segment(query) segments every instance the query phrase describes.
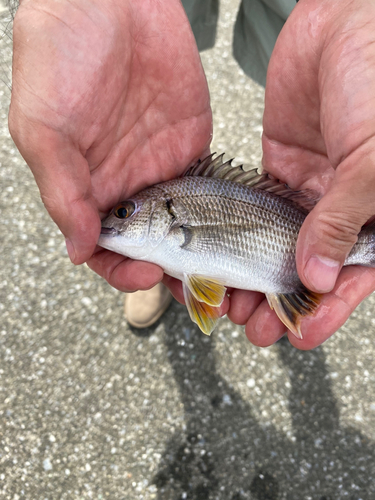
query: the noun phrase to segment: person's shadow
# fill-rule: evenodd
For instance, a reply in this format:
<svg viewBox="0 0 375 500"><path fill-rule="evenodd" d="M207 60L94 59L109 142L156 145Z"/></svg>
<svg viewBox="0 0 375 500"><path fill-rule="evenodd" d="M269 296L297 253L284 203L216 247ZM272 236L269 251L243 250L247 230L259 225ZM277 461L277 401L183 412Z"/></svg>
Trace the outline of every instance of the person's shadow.
<svg viewBox="0 0 375 500"><path fill-rule="evenodd" d="M186 431L184 435L177 432L168 443L153 480L158 492L157 500L246 500L282 500L337 500L345 497L351 500L369 500L375 498L375 461L374 444L356 429L340 426L338 410L332 390L322 348L307 352L299 351L292 347L286 339L278 343L279 356L289 373L291 386L289 401L294 436L292 440L273 426L261 426L255 417L250 406L216 371L213 351L214 335L210 338L204 336L194 326L188 327L192 332L189 339L190 348L185 356L181 356L181 342L186 341L183 329L176 329L175 325L166 330L167 345L176 381L179 385L185 413ZM185 315L182 306L176 305L181 315Z"/></svg>

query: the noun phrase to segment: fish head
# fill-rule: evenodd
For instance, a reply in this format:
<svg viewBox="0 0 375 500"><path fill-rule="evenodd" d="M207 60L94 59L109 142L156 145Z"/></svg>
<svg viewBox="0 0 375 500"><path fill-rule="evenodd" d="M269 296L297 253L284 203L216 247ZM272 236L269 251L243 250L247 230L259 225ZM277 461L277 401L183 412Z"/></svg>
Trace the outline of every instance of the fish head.
<svg viewBox="0 0 375 500"><path fill-rule="evenodd" d="M162 192L156 188L150 188L129 199L122 202L113 208L108 216L102 220L102 228L98 243L99 246L129 257L140 260L146 260L148 256L158 246L168 233L173 219L168 210L168 204Z"/></svg>

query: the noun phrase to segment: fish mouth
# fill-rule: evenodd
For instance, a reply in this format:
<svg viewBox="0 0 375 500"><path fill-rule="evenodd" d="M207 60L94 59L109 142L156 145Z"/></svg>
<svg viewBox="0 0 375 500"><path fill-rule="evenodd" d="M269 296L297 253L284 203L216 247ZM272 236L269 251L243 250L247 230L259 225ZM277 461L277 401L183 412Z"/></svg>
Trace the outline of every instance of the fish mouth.
<svg viewBox="0 0 375 500"><path fill-rule="evenodd" d="M102 226L100 235L105 235L114 236L118 234L118 231L114 228L103 227Z"/></svg>

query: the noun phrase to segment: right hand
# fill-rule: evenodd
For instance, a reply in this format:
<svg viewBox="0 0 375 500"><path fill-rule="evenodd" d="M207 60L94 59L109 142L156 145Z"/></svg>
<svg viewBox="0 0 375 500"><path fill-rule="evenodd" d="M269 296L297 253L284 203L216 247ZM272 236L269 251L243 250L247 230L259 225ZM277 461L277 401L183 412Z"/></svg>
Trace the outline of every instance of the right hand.
<svg viewBox="0 0 375 500"><path fill-rule="evenodd" d="M123 291L148 288L162 279L163 271L156 265L134 261L105 250L94 252L100 231L100 219L111 207L144 187L179 176L191 161L205 153L211 140L212 120L207 84L193 35L181 4L177 1L129 0L23 0L15 17L13 34L14 46L12 95L9 119L9 126L14 141L33 172L46 208L66 238L70 258L76 265L88 261L89 265L113 286Z"/></svg>

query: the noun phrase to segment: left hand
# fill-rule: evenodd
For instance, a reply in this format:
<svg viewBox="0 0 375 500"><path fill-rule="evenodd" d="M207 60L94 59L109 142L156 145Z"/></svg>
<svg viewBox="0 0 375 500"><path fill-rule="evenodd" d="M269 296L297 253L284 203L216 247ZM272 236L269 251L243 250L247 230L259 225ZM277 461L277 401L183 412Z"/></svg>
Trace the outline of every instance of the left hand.
<svg viewBox="0 0 375 500"><path fill-rule="evenodd" d="M211 138L212 118L207 84L192 31L181 3L174 0L153 1L147 0L23 0L15 16L13 34L13 76L9 126L13 139L35 176L45 207L64 235L71 260L76 264L86 262L113 286L122 290L147 289L162 279L163 271L159 266L135 261L104 250L94 253L100 232L100 217L121 200L147 186L181 175L189 163L208 149Z"/></svg>

